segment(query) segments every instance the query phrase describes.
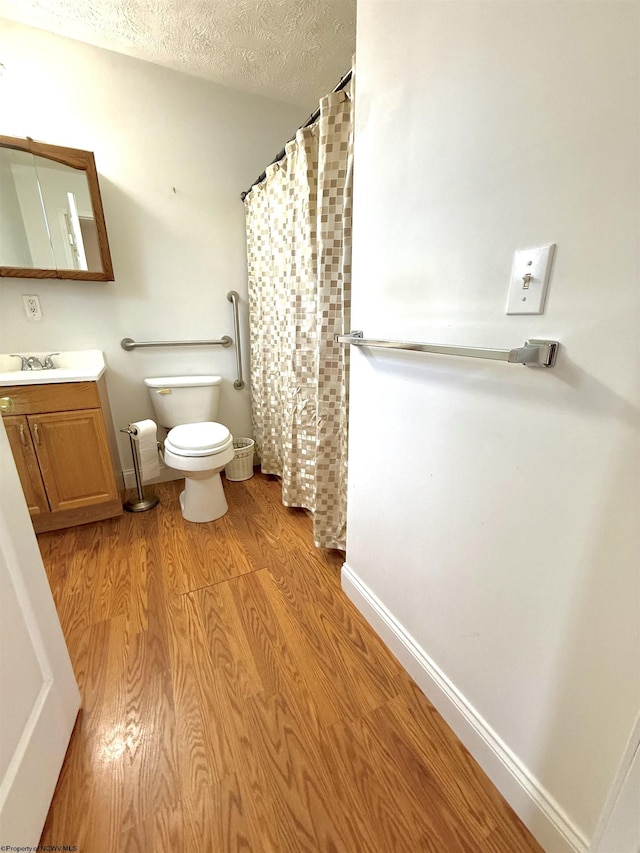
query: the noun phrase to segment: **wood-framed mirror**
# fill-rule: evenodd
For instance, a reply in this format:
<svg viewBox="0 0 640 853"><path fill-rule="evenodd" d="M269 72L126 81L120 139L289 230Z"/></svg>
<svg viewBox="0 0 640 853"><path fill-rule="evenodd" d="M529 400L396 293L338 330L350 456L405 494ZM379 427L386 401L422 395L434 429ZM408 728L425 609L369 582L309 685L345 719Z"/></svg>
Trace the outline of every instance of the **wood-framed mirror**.
<svg viewBox="0 0 640 853"><path fill-rule="evenodd" d="M114 281L113 270L94 156L92 152L0 135L0 277L102 281Z"/></svg>

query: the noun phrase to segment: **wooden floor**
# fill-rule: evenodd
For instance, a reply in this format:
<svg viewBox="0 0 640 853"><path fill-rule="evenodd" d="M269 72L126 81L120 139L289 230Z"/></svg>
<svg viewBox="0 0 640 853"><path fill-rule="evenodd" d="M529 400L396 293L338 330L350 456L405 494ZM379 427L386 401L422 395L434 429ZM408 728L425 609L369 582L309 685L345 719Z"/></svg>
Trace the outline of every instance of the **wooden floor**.
<svg viewBox="0 0 640 853"><path fill-rule="evenodd" d="M277 851L333 851L351 853L490 851L509 853L541 850L433 708L342 593L339 578L342 555L313 548L308 514L281 506L279 481L258 474L248 481L224 484L231 511L216 522L200 525L185 522L178 509L179 482L158 486L161 504L153 510L39 536L39 542L84 700L40 843L47 845L76 845L79 853Z"/></svg>

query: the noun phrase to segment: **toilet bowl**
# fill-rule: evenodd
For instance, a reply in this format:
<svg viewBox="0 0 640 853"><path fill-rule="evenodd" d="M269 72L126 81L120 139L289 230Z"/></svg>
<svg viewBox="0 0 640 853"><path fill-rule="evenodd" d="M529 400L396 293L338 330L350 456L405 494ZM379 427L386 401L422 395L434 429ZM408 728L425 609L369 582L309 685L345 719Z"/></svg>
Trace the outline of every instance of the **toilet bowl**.
<svg viewBox="0 0 640 853"><path fill-rule="evenodd" d="M186 520L199 523L212 521L224 515L228 509L220 474L226 465L234 458L233 438L227 427L213 420L217 413L221 377L213 376L180 376L176 377L152 377L144 380L150 394L158 422L168 430L162 453L164 464L185 477L185 488L179 497L182 514Z"/></svg>
<svg viewBox="0 0 640 853"><path fill-rule="evenodd" d="M212 521L224 515L228 509L220 474L226 464L234 458L233 438L227 429L221 424L214 421L180 425L170 430L164 444L164 464L184 474L185 478L185 489L180 496L180 503L184 519L194 522L205 522Z"/></svg>

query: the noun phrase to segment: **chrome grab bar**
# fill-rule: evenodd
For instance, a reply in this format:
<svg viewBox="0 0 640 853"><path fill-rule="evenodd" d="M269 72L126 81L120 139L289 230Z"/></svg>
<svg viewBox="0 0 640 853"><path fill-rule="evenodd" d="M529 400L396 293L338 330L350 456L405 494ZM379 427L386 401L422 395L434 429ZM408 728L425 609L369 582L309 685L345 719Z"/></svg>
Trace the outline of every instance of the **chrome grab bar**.
<svg viewBox="0 0 640 853"><path fill-rule="evenodd" d="M125 338L121 340L121 346L125 351L130 351L136 348L151 347L199 346L219 345L225 347L233 345L233 339L225 334L221 339L213 340L168 341L153 341L137 342L130 338Z"/></svg>
<svg viewBox="0 0 640 853"><path fill-rule="evenodd" d="M382 340L364 338L363 332L358 330L345 335L336 335L335 339L337 343L353 345L363 347L378 347L390 349L415 351L431 353L497 360L521 364L532 367L544 367L549 368L555 366L559 345L557 341L541 339L531 339L526 341L524 346L505 350L454 345L445 345L400 341Z"/></svg>
<svg viewBox="0 0 640 853"><path fill-rule="evenodd" d="M123 350L130 351L136 348L151 347L211 346L218 345L224 347L230 347L234 341L230 336L224 335L221 339L211 340L163 341L146 341L138 342L130 338L123 338L120 343ZM241 340L239 316L239 294L235 291L231 291L227 294L227 298L232 304L236 348L237 378L234 382L234 388L239 390L245 387L242 370Z"/></svg>
<svg viewBox="0 0 640 853"><path fill-rule="evenodd" d="M232 303L234 327L234 331L236 343L237 378L234 382L234 388L239 390L245 387L245 383L243 379L242 365L241 344L239 313L239 294L235 291L230 291L227 295L227 299Z"/></svg>

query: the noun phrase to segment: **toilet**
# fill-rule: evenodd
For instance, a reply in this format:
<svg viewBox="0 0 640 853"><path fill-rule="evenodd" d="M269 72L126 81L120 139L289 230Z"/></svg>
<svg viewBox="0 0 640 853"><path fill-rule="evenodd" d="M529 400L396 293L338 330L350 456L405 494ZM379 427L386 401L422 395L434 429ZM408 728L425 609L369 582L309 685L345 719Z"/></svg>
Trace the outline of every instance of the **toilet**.
<svg viewBox="0 0 640 853"><path fill-rule="evenodd" d="M226 464L234 458L233 438L226 427L215 420L218 412L221 377L210 375L192 376L152 377L143 380L149 392L158 424L168 430L164 445L164 462L166 466L180 472L185 478L185 488L179 497L183 518L193 522L209 522L221 517L228 511L220 474Z"/></svg>

